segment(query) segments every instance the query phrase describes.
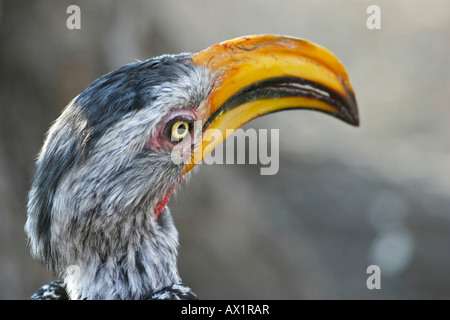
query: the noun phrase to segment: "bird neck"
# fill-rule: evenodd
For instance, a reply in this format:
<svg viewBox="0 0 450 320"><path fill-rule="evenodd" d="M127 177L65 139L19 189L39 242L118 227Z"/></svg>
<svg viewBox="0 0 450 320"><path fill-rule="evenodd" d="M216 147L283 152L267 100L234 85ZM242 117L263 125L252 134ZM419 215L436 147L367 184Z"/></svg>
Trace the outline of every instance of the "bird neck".
<svg viewBox="0 0 450 320"><path fill-rule="evenodd" d="M111 253L97 252L93 254L85 255L67 268L64 279L70 299L93 299L97 300L104 299L143 299L153 292L181 281L177 267L178 234L167 206L155 221L157 224L149 234L139 234L140 241L129 241L119 249Z"/></svg>

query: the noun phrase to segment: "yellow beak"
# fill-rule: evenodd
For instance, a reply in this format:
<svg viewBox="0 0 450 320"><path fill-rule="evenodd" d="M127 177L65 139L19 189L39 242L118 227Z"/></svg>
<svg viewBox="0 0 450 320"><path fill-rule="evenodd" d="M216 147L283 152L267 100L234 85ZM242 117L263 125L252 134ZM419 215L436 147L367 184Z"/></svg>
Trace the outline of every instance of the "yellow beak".
<svg viewBox="0 0 450 320"><path fill-rule="evenodd" d="M284 110L301 108L320 111L334 116L350 124L358 126L359 120L356 100L346 70L336 57L327 49L307 41L295 38L271 35L258 35L238 38L220 43L197 53L192 58L192 63L207 67L215 76L214 87L206 102L198 109L198 115L203 124L202 142L194 150L190 163L185 166L184 173L189 171L209 154L220 143L224 140L231 131L226 129L236 129L253 119L266 114ZM207 129L219 129L222 133L222 140L208 136L213 131Z"/></svg>

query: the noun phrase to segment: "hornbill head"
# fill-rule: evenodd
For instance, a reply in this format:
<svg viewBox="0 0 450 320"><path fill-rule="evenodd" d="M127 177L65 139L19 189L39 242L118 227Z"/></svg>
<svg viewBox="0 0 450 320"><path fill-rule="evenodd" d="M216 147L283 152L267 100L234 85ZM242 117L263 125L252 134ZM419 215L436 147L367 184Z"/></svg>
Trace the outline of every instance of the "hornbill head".
<svg viewBox="0 0 450 320"><path fill-rule="evenodd" d="M94 81L68 105L50 129L37 161L34 181L29 194L26 228L33 255L45 263L48 268L63 276L68 295L73 299L136 299L156 297L154 293L163 288L177 285L181 282L176 263L178 236L166 203L185 175L223 140L231 129L236 129L254 118L277 111L302 108L325 112L353 125L359 122L355 97L346 71L336 57L327 49L304 40L280 36L264 35L243 37L220 43L195 54L167 55L126 65ZM211 128L223 132L222 139L210 139Z"/></svg>

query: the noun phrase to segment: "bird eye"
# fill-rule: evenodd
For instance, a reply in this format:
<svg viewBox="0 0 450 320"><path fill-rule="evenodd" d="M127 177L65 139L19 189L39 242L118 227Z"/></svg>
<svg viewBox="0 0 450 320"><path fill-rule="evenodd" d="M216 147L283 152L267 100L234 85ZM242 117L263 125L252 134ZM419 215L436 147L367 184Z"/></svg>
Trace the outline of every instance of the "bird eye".
<svg viewBox="0 0 450 320"><path fill-rule="evenodd" d="M174 141L181 141L185 136L189 134L190 130L190 124L189 122L184 120L179 120L181 121L177 121L172 125L171 132L171 140Z"/></svg>
<svg viewBox="0 0 450 320"><path fill-rule="evenodd" d="M191 114L184 110L177 110L177 112L173 112L165 116L169 119L162 119L162 124L159 128L156 136L154 137L155 141L149 141L151 147L154 143L153 148L164 146L168 149L170 149L175 145L184 141L184 142L189 143L188 138L191 138L193 135L196 114L192 113L193 116L191 118Z"/></svg>

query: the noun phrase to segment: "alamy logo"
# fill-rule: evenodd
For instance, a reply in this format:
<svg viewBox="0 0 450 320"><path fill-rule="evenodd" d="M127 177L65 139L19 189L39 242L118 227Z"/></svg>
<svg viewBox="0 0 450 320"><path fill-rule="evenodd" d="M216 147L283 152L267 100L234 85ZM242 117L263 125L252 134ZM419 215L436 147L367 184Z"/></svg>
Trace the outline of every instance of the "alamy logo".
<svg viewBox="0 0 450 320"><path fill-rule="evenodd" d="M81 273L81 270L79 266L75 265L71 265L67 267L66 272L66 277L76 278L76 279L80 277Z"/></svg>
<svg viewBox="0 0 450 320"><path fill-rule="evenodd" d="M367 18L366 25L369 30L380 29L381 29L381 10L379 6L377 5L371 5L367 7L366 12L366 13L371 15Z"/></svg>
<svg viewBox="0 0 450 320"><path fill-rule="evenodd" d="M367 278L366 285L369 290L377 289L381 289L381 270L379 266L377 265L371 265L367 267L366 273L371 275Z"/></svg>
<svg viewBox="0 0 450 320"><path fill-rule="evenodd" d="M66 23L66 25L69 30L80 29L81 29L81 10L79 6L75 5L71 5L67 7L66 13L71 15L67 18Z"/></svg>
<svg viewBox="0 0 450 320"><path fill-rule="evenodd" d="M192 138L189 134L183 140L183 142L177 145L172 149L171 156L172 161L177 164L197 164L204 163L209 165L214 164L255 164L259 163L263 165L260 169L260 175L275 175L279 169L279 129L273 129L270 130L262 129L257 130L252 128L245 130L241 129L226 129L225 133L218 129L208 129L202 133L202 121L195 121ZM196 148L202 149L202 143L214 143L214 141L223 143L216 146L209 156L204 158L202 153L193 153ZM194 145L191 140L195 141Z"/></svg>

